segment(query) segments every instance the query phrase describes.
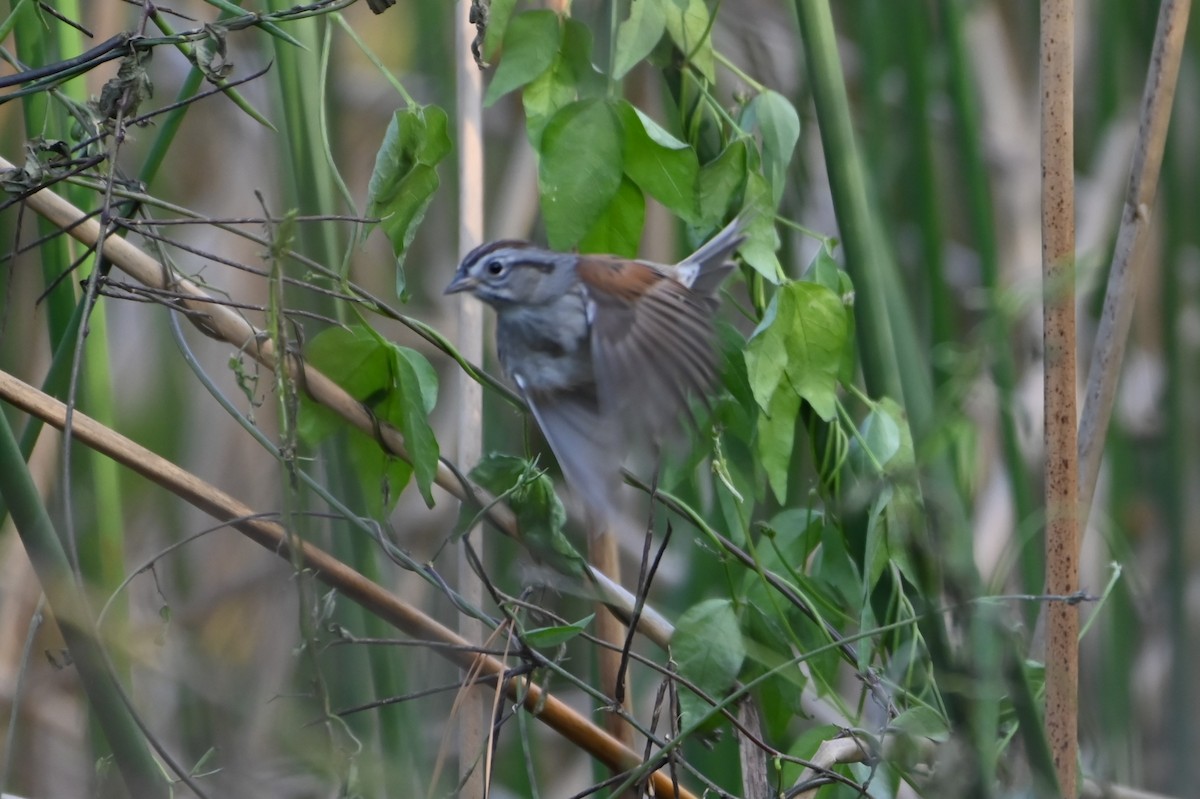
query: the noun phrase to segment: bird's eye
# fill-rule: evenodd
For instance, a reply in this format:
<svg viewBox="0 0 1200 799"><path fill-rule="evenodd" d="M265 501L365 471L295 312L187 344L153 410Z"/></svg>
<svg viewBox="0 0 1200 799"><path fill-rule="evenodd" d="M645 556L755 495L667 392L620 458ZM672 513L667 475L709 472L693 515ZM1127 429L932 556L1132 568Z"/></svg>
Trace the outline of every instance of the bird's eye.
<svg viewBox="0 0 1200 799"><path fill-rule="evenodd" d="M484 268L488 275L495 277L502 275L505 272L506 268L505 264L498 259L489 261Z"/></svg>

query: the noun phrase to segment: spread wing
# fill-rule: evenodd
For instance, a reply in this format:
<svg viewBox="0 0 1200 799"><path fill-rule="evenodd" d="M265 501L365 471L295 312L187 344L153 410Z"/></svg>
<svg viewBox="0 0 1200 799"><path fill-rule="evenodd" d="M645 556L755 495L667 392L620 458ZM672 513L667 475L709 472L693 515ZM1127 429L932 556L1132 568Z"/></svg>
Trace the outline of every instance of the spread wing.
<svg viewBox="0 0 1200 799"><path fill-rule="evenodd" d="M618 432L605 418L599 408L593 390L539 392L529 390L518 373L514 378L522 392L570 487L599 522L608 523L616 507L616 494L622 482L619 470L623 459Z"/></svg>
<svg viewBox="0 0 1200 799"><path fill-rule="evenodd" d="M649 264L596 257L582 257L577 267L582 282L587 286L592 329L592 356L599 396L605 401L601 414L614 421L632 442L660 442L678 427L677 419L687 407L689 395L702 399L716 378L716 361L712 325L713 303L709 298L696 293Z"/></svg>

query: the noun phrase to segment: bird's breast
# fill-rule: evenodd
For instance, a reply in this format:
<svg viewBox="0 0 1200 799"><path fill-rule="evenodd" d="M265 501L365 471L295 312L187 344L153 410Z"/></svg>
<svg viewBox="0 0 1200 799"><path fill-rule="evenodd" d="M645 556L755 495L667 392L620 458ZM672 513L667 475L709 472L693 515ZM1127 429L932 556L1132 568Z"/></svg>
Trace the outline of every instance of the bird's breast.
<svg viewBox="0 0 1200 799"><path fill-rule="evenodd" d="M575 390L594 382L589 337L589 329L582 295L571 292L548 304L529 307L509 307L497 315L497 348L501 364L511 378L518 378L526 391L541 392Z"/></svg>

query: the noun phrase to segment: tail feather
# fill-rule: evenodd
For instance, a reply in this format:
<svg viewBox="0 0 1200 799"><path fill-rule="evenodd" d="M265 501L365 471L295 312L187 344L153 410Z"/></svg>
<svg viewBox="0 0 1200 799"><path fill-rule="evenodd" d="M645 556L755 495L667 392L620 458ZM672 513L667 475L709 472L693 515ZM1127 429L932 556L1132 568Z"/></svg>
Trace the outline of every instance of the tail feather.
<svg viewBox="0 0 1200 799"><path fill-rule="evenodd" d="M725 277L733 270L734 266L729 259L732 254L745 240L744 231L751 220L744 214L737 217L685 260L679 263L676 268L680 280L697 294L704 296L713 296Z"/></svg>

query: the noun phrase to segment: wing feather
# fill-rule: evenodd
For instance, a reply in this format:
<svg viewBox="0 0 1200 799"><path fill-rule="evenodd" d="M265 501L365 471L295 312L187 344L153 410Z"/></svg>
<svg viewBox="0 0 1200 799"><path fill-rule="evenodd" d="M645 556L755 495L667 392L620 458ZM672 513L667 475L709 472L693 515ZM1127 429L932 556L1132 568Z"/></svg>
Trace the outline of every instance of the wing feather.
<svg viewBox="0 0 1200 799"><path fill-rule="evenodd" d="M645 441L658 442L678 431L678 419L688 408L689 396L703 400L717 375L712 326L713 303L649 264L584 257L579 266L584 283L594 288L588 295L593 304L592 357L599 395L609 403L600 410L634 443Z"/></svg>

